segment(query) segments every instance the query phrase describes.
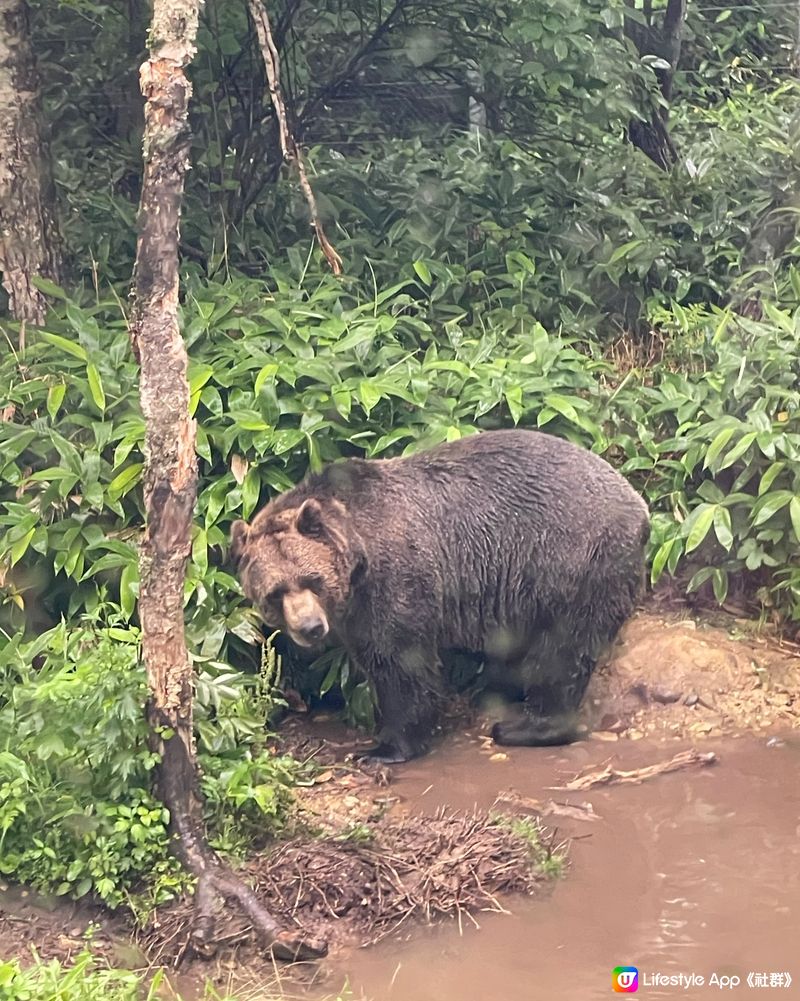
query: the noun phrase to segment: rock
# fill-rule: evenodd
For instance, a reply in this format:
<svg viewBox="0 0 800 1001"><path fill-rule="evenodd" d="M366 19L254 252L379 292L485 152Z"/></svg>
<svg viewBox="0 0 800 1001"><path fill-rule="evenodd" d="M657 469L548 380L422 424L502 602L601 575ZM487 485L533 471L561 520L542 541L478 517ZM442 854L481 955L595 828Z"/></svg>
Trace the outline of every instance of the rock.
<svg viewBox="0 0 800 1001"><path fill-rule="evenodd" d="M624 732L627 727L627 723L617 715L608 713L604 715L601 719L596 728L597 731L606 731L617 734Z"/></svg>
<svg viewBox="0 0 800 1001"><path fill-rule="evenodd" d="M509 760L508 754L502 752L498 752L493 754L489 757L489 761L494 762L503 762Z"/></svg>
<svg viewBox="0 0 800 1001"><path fill-rule="evenodd" d="M650 688L650 696L652 701L664 704L670 704L678 702L680 700L682 693L659 685Z"/></svg>

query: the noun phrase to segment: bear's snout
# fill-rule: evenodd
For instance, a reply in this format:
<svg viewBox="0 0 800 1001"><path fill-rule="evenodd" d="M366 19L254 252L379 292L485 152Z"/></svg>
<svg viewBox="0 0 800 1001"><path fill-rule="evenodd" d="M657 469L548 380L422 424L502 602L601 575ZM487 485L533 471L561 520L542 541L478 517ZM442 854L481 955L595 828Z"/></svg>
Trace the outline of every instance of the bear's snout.
<svg viewBox="0 0 800 1001"><path fill-rule="evenodd" d="M328 631L327 624L322 618L310 618L302 621L297 630L300 639L306 645L311 646L321 641L326 636Z"/></svg>
<svg viewBox="0 0 800 1001"><path fill-rule="evenodd" d="M310 590L302 590L285 595L283 602L283 613L286 629L293 640L300 646L311 647L317 644L327 636L329 629L327 617L316 596Z"/></svg>

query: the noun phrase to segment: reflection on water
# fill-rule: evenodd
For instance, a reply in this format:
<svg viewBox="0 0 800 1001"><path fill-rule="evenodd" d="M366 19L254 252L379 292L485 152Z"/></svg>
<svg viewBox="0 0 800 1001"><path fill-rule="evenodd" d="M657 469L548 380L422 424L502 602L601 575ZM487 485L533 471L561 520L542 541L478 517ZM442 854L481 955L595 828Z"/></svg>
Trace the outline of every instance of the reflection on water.
<svg viewBox="0 0 800 1001"><path fill-rule="evenodd" d="M698 998L718 996L719 990L706 984L712 974L742 977L743 987L725 991L725 997L759 996L743 984L748 972L791 971L796 985L774 996L800 998L800 961L796 944L800 920L800 747L792 744L771 748L746 738L715 747L721 759L718 767L662 776L641 785L599 789L573 796L573 801L590 801L601 819L593 823L563 825L562 834L580 837L572 845L570 873L546 899L512 901L513 915L485 915L480 930L445 927L414 932L409 938L352 954L343 964L353 986L376 1001L550 1001L557 998L585 1001L613 996L610 973L615 966L634 965L640 969L639 995L650 998ZM499 789L511 787L526 797L546 798L555 794L546 790L588 766L606 764L610 746L593 741L553 751L516 748L504 764L491 763L466 741L398 770L396 790L412 807L431 811L439 804L489 807ZM622 742L613 747L614 763L627 769L664 759L680 747ZM700 974L707 979L703 987L647 986L644 974Z"/></svg>

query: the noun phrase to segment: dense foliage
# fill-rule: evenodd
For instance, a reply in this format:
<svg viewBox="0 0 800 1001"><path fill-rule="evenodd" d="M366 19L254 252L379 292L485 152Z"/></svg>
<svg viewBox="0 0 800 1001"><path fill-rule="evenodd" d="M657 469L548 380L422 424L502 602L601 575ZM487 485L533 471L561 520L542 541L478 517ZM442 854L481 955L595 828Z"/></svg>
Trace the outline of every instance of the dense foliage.
<svg viewBox="0 0 800 1001"><path fill-rule="evenodd" d="M45 891L81 897L89 893L114 908L124 901L137 908L166 899L186 884L169 847L166 811L153 794L151 776L155 758L149 750L143 710L147 692L144 671L138 662L138 632L120 622L110 625L106 608L97 608L94 615L68 627L65 622L28 643L19 632L0 652L0 872ZM276 664L272 657L268 675L242 676L211 660L197 664L198 750L209 826L218 849L236 852L279 831L287 816L292 786L303 778L304 768L291 758L271 755L264 745Z"/></svg>
<svg viewBox="0 0 800 1001"><path fill-rule="evenodd" d="M344 455L389 456L491 427L522 425L570 438L605 456L629 477L652 506L651 574L723 603L731 599L795 627L800 618L800 246L796 233L800 147L799 87L790 69L791 27L776 4L690 6L668 124L680 159L664 172L624 139L629 123L659 109L658 58L637 53L624 22L660 5L542 0L382 5L367 1L273 5L291 120L309 149L309 171L325 225L346 266L343 278L331 277L309 235L307 209L292 177L283 169L245 5L208 3L195 65L194 143L183 225L183 330L189 350L201 480L186 597L187 635L198 672L198 729L209 821L219 847L235 851L256 831L279 829L298 769L263 750L275 662L263 670L259 629L224 561L229 526L321 464ZM144 42L145 5L40 0L33 28L52 138L68 275L64 290L44 285L54 306L43 330L0 324L8 348L0 359L0 842L3 871L35 885L120 904L150 871L150 900L172 891L182 878L168 857L164 814L155 799L141 710L146 689L137 651L137 542L142 531L143 426L124 305L134 252L141 112L134 70ZM335 651L311 665L285 661L294 686L313 696L341 688L351 717L368 724L373 702L366 684ZM487 127L467 128L476 106Z"/></svg>

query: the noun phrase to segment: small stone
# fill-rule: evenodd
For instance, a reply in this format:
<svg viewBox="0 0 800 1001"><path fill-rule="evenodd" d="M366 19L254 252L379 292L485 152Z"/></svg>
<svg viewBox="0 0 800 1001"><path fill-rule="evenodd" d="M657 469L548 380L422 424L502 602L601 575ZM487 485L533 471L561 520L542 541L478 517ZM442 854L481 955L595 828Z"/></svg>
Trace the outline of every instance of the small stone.
<svg viewBox="0 0 800 1001"><path fill-rule="evenodd" d="M679 701L682 693L662 686L650 687L650 696L653 701L663 704L671 704Z"/></svg>
<svg viewBox="0 0 800 1001"><path fill-rule="evenodd" d="M785 747L785 741L777 737L770 737L766 742L766 746L769 748L780 748Z"/></svg>
<svg viewBox="0 0 800 1001"><path fill-rule="evenodd" d="M696 693L692 692L686 696L684 700L684 704L688 707L692 707L699 702L699 697Z"/></svg>
<svg viewBox="0 0 800 1001"><path fill-rule="evenodd" d="M627 731L627 736L629 740L640 740L644 738L645 734L641 730L635 729L631 729Z"/></svg>
<svg viewBox="0 0 800 1001"><path fill-rule="evenodd" d="M627 727L626 723L617 714L608 713L601 718L597 726L597 730L602 731L607 731L618 734L623 732Z"/></svg>
<svg viewBox="0 0 800 1001"><path fill-rule="evenodd" d="M489 757L489 761L496 762L503 762L508 760L509 758L508 754L501 752L496 752Z"/></svg>
<svg viewBox="0 0 800 1001"><path fill-rule="evenodd" d="M597 731L593 732L592 737L597 740L609 742L617 741L620 739L618 733L605 730L606 731Z"/></svg>

